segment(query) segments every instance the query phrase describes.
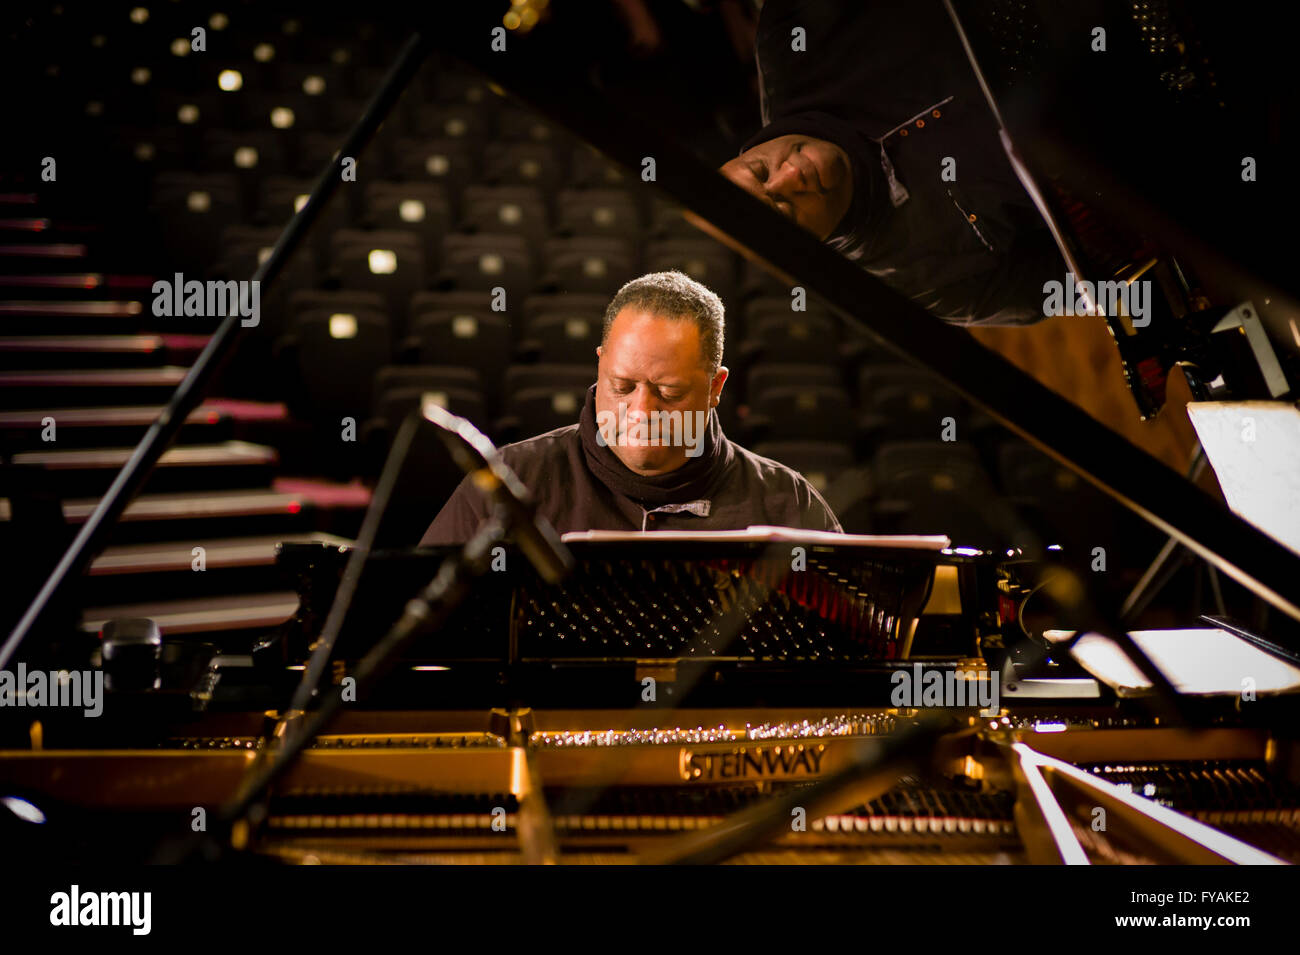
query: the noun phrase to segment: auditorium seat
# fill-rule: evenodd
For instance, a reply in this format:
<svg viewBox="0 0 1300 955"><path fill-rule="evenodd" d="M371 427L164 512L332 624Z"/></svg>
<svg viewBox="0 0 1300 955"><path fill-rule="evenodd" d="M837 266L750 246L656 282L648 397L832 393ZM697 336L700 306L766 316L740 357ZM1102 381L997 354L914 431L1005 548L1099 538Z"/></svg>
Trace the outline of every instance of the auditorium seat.
<svg viewBox="0 0 1300 955"><path fill-rule="evenodd" d="M594 364L540 364L536 365L515 365L507 369L503 384L504 399L502 416L498 422L497 430L503 441L517 441L576 422L587 392L596 377Z"/></svg>
<svg viewBox="0 0 1300 955"><path fill-rule="evenodd" d="M522 359L553 364L586 364L595 362L594 348L599 345L605 309L610 299L605 295L559 294L530 296L524 303L524 326L517 352Z"/></svg>
<svg viewBox="0 0 1300 955"><path fill-rule="evenodd" d="M411 297L424 287L426 279L426 257L421 247L421 236L413 231L389 229L372 231L356 230L341 230L333 235L331 242L331 272L345 289L371 291L382 295L386 301L390 323L399 336L405 332L407 310Z"/></svg>
<svg viewBox="0 0 1300 955"><path fill-rule="evenodd" d="M745 399L751 404L767 391L777 388L822 387L842 387L842 376L837 368L816 364L761 363L754 366L747 373L745 383L746 388Z"/></svg>
<svg viewBox="0 0 1300 955"><path fill-rule="evenodd" d="M655 195L651 202L649 227L647 231L650 238L659 239L674 237L687 238L699 238L702 233L683 216L683 207L672 201Z"/></svg>
<svg viewBox="0 0 1300 955"><path fill-rule="evenodd" d="M311 195L314 185L313 180L290 177L268 177L262 186L257 221L263 226L282 230ZM341 188L328 198L320 210L304 243L315 251L320 261L327 262L330 249L330 238L333 233L348 228L353 219L349 189Z"/></svg>
<svg viewBox="0 0 1300 955"><path fill-rule="evenodd" d="M173 89L156 91L154 116L136 119L151 119L161 125L180 125L185 135L201 130L220 127L228 128L239 124L240 112L237 102L214 85L209 87L185 91Z"/></svg>
<svg viewBox="0 0 1300 955"><path fill-rule="evenodd" d="M356 71L345 64L334 62L328 59L280 62L275 81L262 84L252 84L253 89L274 89L282 93L300 93L312 98L321 98L335 96L363 96L373 91L365 88L356 88L351 81ZM297 124L306 128L308 123Z"/></svg>
<svg viewBox="0 0 1300 955"><path fill-rule="evenodd" d="M804 299L804 311L795 311L792 306L794 299L788 290L777 289L767 289L765 293L748 298L739 313L743 317L744 329L748 332L754 331L760 323L770 319L806 318L817 321L836 321L830 311L815 300ZM834 334L839 337L838 328Z"/></svg>
<svg viewBox="0 0 1300 955"><path fill-rule="evenodd" d="M471 144L473 149L479 150L488 137L487 118L482 111L469 104L443 104L419 104L410 110L410 134L416 137L443 138L464 141Z"/></svg>
<svg viewBox="0 0 1300 955"><path fill-rule="evenodd" d="M535 250L549 231L549 221L545 203L539 190L533 186L500 186L468 185L461 196L460 229L476 233L514 234L526 237Z"/></svg>
<svg viewBox="0 0 1300 955"><path fill-rule="evenodd" d="M320 277L319 263L314 249L308 245L301 245L290 255L271 285L260 288L260 311L259 335L281 333L286 327L287 304L294 291L314 289ZM234 226L226 230L222 237L222 254L217 270L217 278L240 281L251 280L272 250L282 231L279 227Z"/></svg>
<svg viewBox="0 0 1300 955"><path fill-rule="evenodd" d="M353 127L364 113L369 101L365 96L349 96L347 97L329 97L323 102L324 110L320 131L334 134L341 143L343 138L338 134L344 134Z"/></svg>
<svg viewBox="0 0 1300 955"><path fill-rule="evenodd" d="M385 448L406 416L413 410L419 411L426 397L434 404L468 420L486 434L491 431L491 420L482 394L475 390L456 387L429 388L418 385L405 385L397 387L387 387L377 392L374 402L374 412L368 427L368 437L373 441L382 433L381 447Z"/></svg>
<svg viewBox="0 0 1300 955"><path fill-rule="evenodd" d="M435 62L431 60L422 72L428 81L427 93L438 102L450 105L467 105L482 112L493 114L499 109L500 97L491 90L486 79L475 73L457 69L451 64Z"/></svg>
<svg viewBox="0 0 1300 955"><path fill-rule="evenodd" d="M1002 490L1014 506L1021 510L1029 526L1040 528L1047 539L1039 537L1034 541L1015 541L1022 545L1055 543L1065 547L1072 555L1089 554L1093 547L1099 546L1111 549L1119 543L1118 508L1102 493L1072 471L1024 441L1012 439L1003 442L997 449L997 472ZM1152 533L1143 534L1149 525L1135 526L1133 539L1152 538ZM1151 551L1160 545L1151 539Z"/></svg>
<svg viewBox="0 0 1300 955"><path fill-rule="evenodd" d="M964 443L923 440L888 442L878 448L871 466L877 481L878 497L874 510L875 524L881 533L923 534L948 534L955 545L994 548L1004 547L1018 522L1010 505L1000 497L972 447Z"/></svg>
<svg viewBox="0 0 1300 955"><path fill-rule="evenodd" d="M362 422L369 412L370 382L375 372L391 360L393 332L383 309L374 307L344 311L318 307L299 308L295 312L289 332L278 344L278 350L291 364L296 373L294 380L298 389L295 404L296 413L309 420L323 421L346 416Z"/></svg>
<svg viewBox="0 0 1300 955"><path fill-rule="evenodd" d="M403 180L417 182L434 182L444 184L454 209L465 186L474 179L477 171L476 154L464 140L443 137L439 138L396 138L393 150L395 172Z"/></svg>
<svg viewBox="0 0 1300 955"><path fill-rule="evenodd" d="M614 186L626 184L629 178L624 171L586 143L580 142L574 145L571 158L571 167L568 181L571 185L579 187Z"/></svg>
<svg viewBox="0 0 1300 955"><path fill-rule="evenodd" d="M749 400L749 414L743 424L746 441L766 440L775 441L799 440L834 441L850 443L855 439L857 431L853 409L848 393L839 385L801 385L766 387Z"/></svg>
<svg viewBox="0 0 1300 955"><path fill-rule="evenodd" d="M563 136L561 132L542 116L531 110L507 102L502 104L497 116L497 135L500 140L509 141L562 144Z"/></svg>
<svg viewBox="0 0 1300 955"><path fill-rule="evenodd" d="M300 318L317 320L338 313L364 313L386 319L386 300L378 293L362 290L332 290L300 289L292 292L289 297L289 318L290 325Z"/></svg>
<svg viewBox="0 0 1300 955"><path fill-rule="evenodd" d="M492 414L478 373L473 370L444 365L404 365L381 368L373 380L373 414L366 427L366 438L372 448L372 453L386 451L388 442L409 410L420 407L422 396L428 394L435 403L469 420L486 433L491 433Z"/></svg>
<svg viewBox="0 0 1300 955"><path fill-rule="evenodd" d="M498 287L505 289L510 302L520 300L533 291L535 284L535 262L526 240L522 235L488 234L471 235L452 233L443 238L441 262L438 278L439 284L458 289L489 290Z"/></svg>
<svg viewBox="0 0 1300 955"><path fill-rule="evenodd" d="M441 239L450 229L452 219L450 207L444 187L430 183L370 182L365 188L362 222L366 227L384 230L403 230L417 233L422 239L421 247L428 263L433 265L441 248Z"/></svg>
<svg viewBox="0 0 1300 955"><path fill-rule="evenodd" d="M518 389L511 392L505 401L505 413L497 425L503 440L509 442L523 440L562 427L577 423L588 386L568 385L548 385L540 387Z"/></svg>
<svg viewBox="0 0 1300 955"><path fill-rule="evenodd" d="M946 384L929 372L902 365L872 365L862 368L858 377L862 429L877 440L927 437L942 438L945 418L951 418L959 425L967 410L964 402ZM968 435L959 432L958 437L964 440Z"/></svg>
<svg viewBox="0 0 1300 955"><path fill-rule="evenodd" d="M182 139L175 128L143 125L120 126L110 147L114 153L127 159L139 169L149 175L155 175L160 171L179 171L185 166L185 151Z"/></svg>
<svg viewBox="0 0 1300 955"><path fill-rule="evenodd" d="M585 236L570 238L552 238L545 241L543 249L544 270L540 284L543 288L562 293L600 293L611 297L622 284L636 276L636 260L634 252L626 239L608 237Z"/></svg>
<svg viewBox="0 0 1300 955"><path fill-rule="evenodd" d="M326 97L309 95L300 88L296 90L263 90L251 89L246 85L237 93L231 95L231 102L237 102L244 113L244 124L251 130L280 130L290 135L300 135L307 131L320 131L328 115L328 103L340 96Z"/></svg>
<svg viewBox="0 0 1300 955"><path fill-rule="evenodd" d="M595 383L596 377L595 363L583 364L549 364L513 365L507 368L503 380L503 392L507 399L518 392L527 389L544 388L551 385L567 390L578 388L585 390Z"/></svg>
<svg viewBox="0 0 1300 955"><path fill-rule="evenodd" d="M562 189L557 196L555 233L562 236L597 236L625 238L637 236L641 228L640 216L633 198L623 189L594 188L590 189Z"/></svg>
<svg viewBox="0 0 1300 955"><path fill-rule="evenodd" d="M817 313L787 312L782 315L766 316L755 322L750 320L744 349L750 361L769 363L802 363L836 365L839 360L838 324L833 320Z"/></svg>
<svg viewBox="0 0 1300 955"><path fill-rule="evenodd" d="M491 391L495 391L509 362L514 348L514 335L509 317L490 310L487 293L473 292L429 293L418 293L412 300L410 332L398 351L402 359L424 364L447 364L476 370Z"/></svg>
<svg viewBox="0 0 1300 955"><path fill-rule="evenodd" d="M203 133L203 148L204 164L215 173L233 173L239 180L242 208L251 209L257 200L257 191L267 175L286 175L292 173L289 145L281 133L265 130L235 130L213 129Z"/></svg>
<svg viewBox="0 0 1300 955"><path fill-rule="evenodd" d="M734 301L736 296L736 270L734 253L710 239L666 238L649 243L645 255L645 268L647 272L678 270L709 287L726 303Z"/></svg>
<svg viewBox="0 0 1300 955"><path fill-rule="evenodd" d="M387 391L403 388L423 388L429 391L452 391L459 390L482 394L484 389L479 375L475 370L435 364L431 365L392 365L381 368L375 375L373 381L373 393L377 396Z"/></svg>
<svg viewBox="0 0 1300 955"><path fill-rule="evenodd" d="M784 280L777 277L760 264L746 259L741 262L741 275L739 285L739 295L744 299L757 298L769 299L773 298L781 300L788 312L791 299L791 286ZM810 311L817 308L816 303L809 301L808 306ZM699 235L698 231L691 227L695 235Z"/></svg>
<svg viewBox="0 0 1300 955"><path fill-rule="evenodd" d="M218 257L220 236L224 230L241 222L243 217L238 180L230 173L213 173L161 172L155 180L151 204L152 211L157 215L169 255L177 268L195 275L202 275Z"/></svg>
<svg viewBox="0 0 1300 955"><path fill-rule="evenodd" d="M341 176L343 168L341 158L336 160L334 155L341 145L338 133L328 133L317 131L301 131L294 138L296 149L295 174L314 182L327 165ZM380 132L358 155L351 157L356 160L354 168L357 183L392 177L393 170L388 139Z"/></svg>
<svg viewBox="0 0 1300 955"><path fill-rule="evenodd" d="M536 187L549 195L563 179L563 168L553 146L548 143L518 142L490 142L485 146L484 159L480 180L483 184L498 185L523 185Z"/></svg>
<svg viewBox="0 0 1300 955"><path fill-rule="evenodd" d="M601 341L601 321L599 316L583 315L556 311L542 314L528 322L519 349L520 356L545 363L569 364L596 363L595 351Z"/></svg>
<svg viewBox="0 0 1300 955"><path fill-rule="evenodd" d="M827 489L838 476L853 467L853 450L848 444L832 441L802 440L784 440L758 443L751 449L758 455L770 458L799 472L819 491L825 494Z"/></svg>

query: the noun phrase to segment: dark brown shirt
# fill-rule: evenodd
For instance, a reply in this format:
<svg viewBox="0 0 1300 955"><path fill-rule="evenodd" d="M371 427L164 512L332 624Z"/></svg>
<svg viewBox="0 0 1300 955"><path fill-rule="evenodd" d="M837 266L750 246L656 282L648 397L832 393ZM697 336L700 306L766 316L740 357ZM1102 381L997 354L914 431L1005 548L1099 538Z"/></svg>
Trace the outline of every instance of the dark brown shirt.
<svg viewBox="0 0 1300 955"><path fill-rule="evenodd" d="M742 529L751 525L773 525L842 532L842 528L824 499L801 474L779 463L757 455L727 440L712 415L712 433L717 436L721 453L711 455L703 476L687 488L681 499L658 504L663 495L638 495L638 477L620 464L607 447L601 450L611 458L602 466L622 468L618 491L592 471L578 423L501 448L502 457L534 495L540 513L560 532L595 530L709 530ZM487 499L465 479L461 483L421 539L421 546L462 543L470 538L489 511Z"/></svg>

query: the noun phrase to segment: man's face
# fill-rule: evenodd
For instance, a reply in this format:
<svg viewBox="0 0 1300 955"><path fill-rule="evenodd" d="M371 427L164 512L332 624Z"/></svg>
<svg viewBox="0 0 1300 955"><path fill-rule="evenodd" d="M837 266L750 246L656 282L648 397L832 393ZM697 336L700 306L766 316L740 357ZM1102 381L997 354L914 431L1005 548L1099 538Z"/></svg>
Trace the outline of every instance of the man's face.
<svg viewBox="0 0 1300 955"><path fill-rule="evenodd" d="M617 457L627 468L644 477L671 472L700 452L703 437L699 427L717 401L728 373L724 366L713 372L702 355L699 329L693 320L666 318L629 305L618 312L602 347L598 348L598 378L595 397L597 421L613 423L604 437ZM648 427L657 414L659 422L682 421L682 428L671 434L663 427L658 428L658 447L651 443L655 432Z"/></svg>
<svg viewBox="0 0 1300 955"><path fill-rule="evenodd" d="M793 134L778 137L753 147L722 166L719 171L734 183L764 201L821 240L825 240L847 212L852 200L853 185L850 162L844 149L828 141Z"/></svg>

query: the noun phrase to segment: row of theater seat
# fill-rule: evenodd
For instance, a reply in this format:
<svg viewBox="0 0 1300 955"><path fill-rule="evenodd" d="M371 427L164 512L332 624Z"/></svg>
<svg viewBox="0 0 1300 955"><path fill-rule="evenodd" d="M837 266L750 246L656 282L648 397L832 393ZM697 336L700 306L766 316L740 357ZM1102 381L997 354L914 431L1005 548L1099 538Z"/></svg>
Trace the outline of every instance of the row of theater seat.
<svg viewBox="0 0 1300 955"><path fill-rule="evenodd" d="M600 154L584 145L567 146L557 142L495 140L478 142L437 130L433 136L399 136L383 131L357 159L356 168L368 178L439 182L457 190L472 182L532 185L552 192L559 188L627 185L635 181L607 163ZM341 133L308 128L299 129L295 127L286 131L234 130L218 125L119 126L117 152L144 173L172 170L190 172L314 176L319 174L340 144ZM181 113L198 123L201 114Z"/></svg>
<svg viewBox="0 0 1300 955"><path fill-rule="evenodd" d="M562 190L553 215L535 187L469 185L454 206L437 184L370 182L355 191L345 188L321 212L311 239L295 253L280 288L307 288L326 283L384 292L399 314L414 291L436 288L504 289L513 296L540 290L607 293L638 273L677 268L710 286L729 304L748 288L780 289L770 278L752 279L753 268L739 269L734 254L691 229L669 203L653 203L653 222L646 226L630 193L617 189ZM287 219L308 200L311 183L273 176L260 184L257 212L249 212L238 182L229 175L166 173L155 180L151 208L159 220L166 249L178 267L229 278L248 278L268 253Z"/></svg>
<svg viewBox="0 0 1300 955"><path fill-rule="evenodd" d="M281 333L309 324L344 348L361 335L382 339L380 350L399 359L463 365L481 370L490 386L504 366L513 362L585 363L593 360L609 298L606 294L542 294L500 301L489 291L417 292L397 308L378 290L304 290L289 292L273 299L275 308L262 298L263 327ZM821 384L830 370L847 358L852 364L887 363L885 356L858 335L844 334L838 321L822 311L792 311L788 300L778 297L758 297L726 315L724 362L737 374L757 362L829 366L812 370L808 385Z"/></svg>

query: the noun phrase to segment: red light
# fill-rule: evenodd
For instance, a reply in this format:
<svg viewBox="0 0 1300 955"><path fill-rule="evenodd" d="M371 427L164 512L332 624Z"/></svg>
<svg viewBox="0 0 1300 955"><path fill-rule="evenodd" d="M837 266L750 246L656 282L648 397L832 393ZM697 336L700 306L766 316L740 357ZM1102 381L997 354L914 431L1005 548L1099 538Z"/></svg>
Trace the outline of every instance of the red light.
<svg viewBox="0 0 1300 955"><path fill-rule="evenodd" d="M210 424L214 424L218 422L219 416L217 412L209 412L207 416L207 422Z"/></svg>
<svg viewBox="0 0 1300 955"><path fill-rule="evenodd" d="M289 502L287 508L289 513L296 514L300 512L302 508L301 503L295 500Z"/></svg>

